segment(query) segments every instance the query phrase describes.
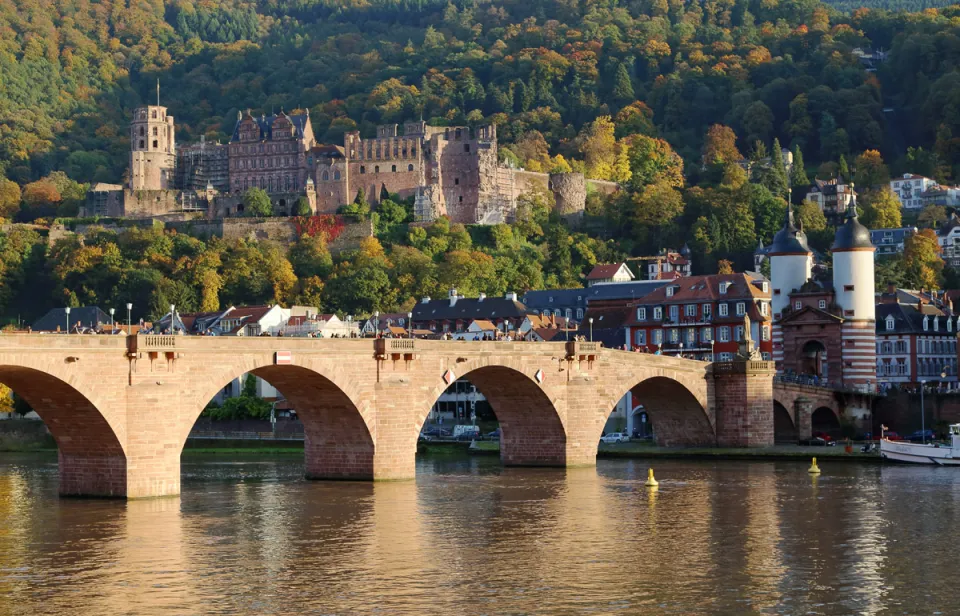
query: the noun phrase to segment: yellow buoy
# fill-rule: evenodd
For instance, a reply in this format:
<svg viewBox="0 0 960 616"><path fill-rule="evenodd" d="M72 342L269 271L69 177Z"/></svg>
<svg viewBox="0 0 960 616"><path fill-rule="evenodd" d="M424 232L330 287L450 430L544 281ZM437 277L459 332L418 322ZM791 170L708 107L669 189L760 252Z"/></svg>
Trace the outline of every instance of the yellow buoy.
<svg viewBox="0 0 960 616"><path fill-rule="evenodd" d="M659 484L657 480L655 479L653 469L649 467L648 472L648 477L645 483L645 486L650 487L657 487Z"/></svg>
<svg viewBox="0 0 960 616"><path fill-rule="evenodd" d="M820 474L821 472L817 464L817 460L815 456L812 460L812 464L808 471L809 474Z"/></svg>

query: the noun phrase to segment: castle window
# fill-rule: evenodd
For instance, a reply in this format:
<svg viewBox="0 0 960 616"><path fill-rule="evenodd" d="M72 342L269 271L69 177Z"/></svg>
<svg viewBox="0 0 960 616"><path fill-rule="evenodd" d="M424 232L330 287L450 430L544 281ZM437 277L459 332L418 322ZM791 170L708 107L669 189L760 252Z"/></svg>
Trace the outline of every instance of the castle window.
<svg viewBox="0 0 960 616"><path fill-rule="evenodd" d="M461 203L463 202L463 196L459 196L458 198L458 202Z"/></svg>
<svg viewBox="0 0 960 616"><path fill-rule="evenodd" d="M360 165L360 174L365 174L365 166Z"/></svg>
<svg viewBox="0 0 960 616"><path fill-rule="evenodd" d="M375 165L375 173L380 173L380 168L378 164L376 167Z"/></svg>
<svg viewBox="0 0 960 616"><path fill-rule="evenodd" d="M154 110L152 112L152 118L156 119L157 117L157 112L158 111Z"/></svg>
<svg viewBox="0 0 960 616"><path fill-rule="evenodd" d="M139 129L139 132L140 136L144 136L145 132L144 129L145 128L141 126Z"/></svg>
<svg viewBox="0 0 960 616"><path fill-rule="evenodd" d="M818 308L822 310L826 309L826 301L824 300L819 300L818 303Z"/></svg>
<svg viewBox="0 0 960 616"><path fill-rule="evenodd" d="M455 185L459 185L460 181L459 183L459 178L455 178Z"/></svg>
<svg viewBox="0 0 960 616"><path fill-rule="evenodd" d="M336 180L340 180L341 178L341 176L340 171L335 171L334 174L334 179Z"/></svg>
<svg viewBox="0 0 960 616"><path fill-rule="evenodd" d="M397 169L396 165L392 165L391 171L396 173Z"/></svg>
<svg viewBox="0 0 960 616"><path fill-rule="evenodd" d="M153 136L158 136L158 129L157 127L153 127Z"/></svg>
<svg viewBox="0 0 960 616"><path fill-rule="evenodd" d="M413 164L408 164L408 171L412 172L414 169L414 168Z"/></svg>
<svg viewBox="0 0 960 616"><path fill-rule="evenodd" d="M416 149L414 146L411 150L411 156L416 156Z"/></svg>
<svg viewBox="0 0 960 616"><path fill-rule="evenodd" d="M329 175L327 171L324 171L322 175L322 180L324 181L328 181L329 179Z"/></svg>
<svg viewBox="0 0 960 616"><path fill-rule="evenodd" d="M153 140L153 147L156 148L158 147L158 142L157 140Z"/></svg>
<svg viewBox="0 0 960 616"><path fill-rule="evenodd" d="M468 153L470 152L470 144L464 144L464 151Z"/></svg>
<svg viewBox="0 0 960 616"><path fill-rule="evenodd" d="M144 140L141 139L139 142L139 148L142 149L145 147L145 143Z"/></svg>
<svg viewBox="0 0 960 616"><path fill-rule="evenodd" d="M457 128L455 133L455 137L458 141L461 137L461 129Z"/></svg>

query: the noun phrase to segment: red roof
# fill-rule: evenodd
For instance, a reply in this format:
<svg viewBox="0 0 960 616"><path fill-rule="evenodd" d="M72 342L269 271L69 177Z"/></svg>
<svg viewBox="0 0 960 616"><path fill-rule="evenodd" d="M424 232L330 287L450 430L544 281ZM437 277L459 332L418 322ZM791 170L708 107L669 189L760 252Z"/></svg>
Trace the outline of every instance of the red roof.
<svg viewBox="0 0 960 616"><path fill-rule="evenodd" d="M617 263L615 264L600 264L596 265L586 278L588 280L604 280L613 278L624 264L622 263Z"/></svg>
<svg viewBox="0 0 960 616"><path fill-rule="evenodd" d="M256 322L263 318L274 306L251 306L249 307L238 307L228 313L226 318L233 319L235 318L248 317L248 322Z"/></svg>

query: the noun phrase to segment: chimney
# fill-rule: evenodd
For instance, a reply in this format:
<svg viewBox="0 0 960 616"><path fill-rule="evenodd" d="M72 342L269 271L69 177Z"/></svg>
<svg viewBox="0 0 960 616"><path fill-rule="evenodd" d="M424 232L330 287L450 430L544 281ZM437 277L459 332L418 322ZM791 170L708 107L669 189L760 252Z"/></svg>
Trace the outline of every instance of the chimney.
<svg viewBox="0 0 960 616"><path fill-rule="evenodd" d="M421 303L426 304L428 304L431 300L432 299L428 296L424 296L421 301Z"/></svg>
<svg viewBox="0 0 960 616"><path fill-rule="evenodd" d="M517 293L513 292L507 292L505 296L506 299L512 301L518 301L517 297Z"/></svg>
<svg viewBox="0 0 960 616"><path fill-rule="evenodd" d="M451 307L455 305L459 297L457 293L456 289L451 288L448 293L448 297L450 302Z"/></svg>
<svg viewBox="0 0 960 616"><path fill-rule="evenodd" d="M485 293L480 292L478 296L478 301L481 302L486 298L486 297Z"/></svg>

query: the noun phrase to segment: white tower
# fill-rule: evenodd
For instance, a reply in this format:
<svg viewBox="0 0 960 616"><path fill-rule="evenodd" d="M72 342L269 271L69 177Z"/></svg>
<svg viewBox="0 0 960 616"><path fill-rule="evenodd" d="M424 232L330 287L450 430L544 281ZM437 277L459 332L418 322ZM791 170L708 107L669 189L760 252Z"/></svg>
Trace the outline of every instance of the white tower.
<svg viewBox="0 0 960 616"><path fill-rule="evenodd" d="M773 345L773 358L779 368L783 360L783 336L779 321L789 307L790 294L799 288L811 278L812 270L812 252L808 246L804 232L794 224L792 205L788 203L785 225L776 235L768 253L771 266L771 277L772 295L771 306L773 314L772 339Z"/></svg>
<svg viewBox="0 0 960 616"><path fill-rule="evenodd" d="M167 108L159 105L159 82L158 84L158 104L154 106L146 106L135 109L130 131L131 151L129 177L131 190L161 190L174 187L175 154L174 117L167 115Z"/></svg>
<svg viewBox="0 0 960 616"><path fill-rule="evenodd" d="M836 302L840 309L843 320L841 328L843 369L843 384L847 386L875 388L876 376L875 288L874 262L875 248L870 239L869 230L858 221L855 209L850 209L851 213L844 224L837 229L833 246L833 279Z"/></svg>

